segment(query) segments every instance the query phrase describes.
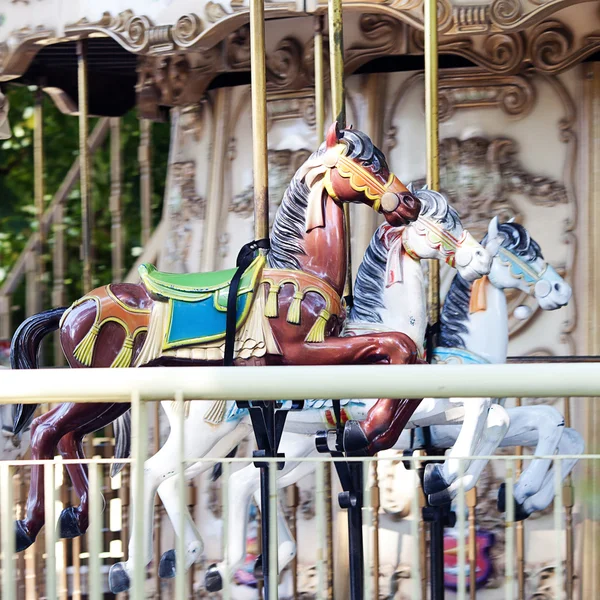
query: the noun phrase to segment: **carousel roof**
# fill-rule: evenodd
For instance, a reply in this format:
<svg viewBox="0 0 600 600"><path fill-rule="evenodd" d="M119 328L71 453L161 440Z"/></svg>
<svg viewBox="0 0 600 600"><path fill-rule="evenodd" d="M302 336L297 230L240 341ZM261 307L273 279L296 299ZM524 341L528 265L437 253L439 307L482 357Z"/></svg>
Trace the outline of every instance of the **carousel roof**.
<svg viewBox="0 0 600 600"><path fill-rule="evenodd" d="M210 0L103 0L12 0L0 9L0 81L43 85L65 111L77 111L77 67L76 40L88 39L88 60L91 115L121 115L140 100L163 107L193 101L210 87L249 82L248 0L217 2ZM597 3L584 0L555 0L542 4L537 0L496 0L480 4L466 4L464 0L440 0L440 54L455 57L439 61L442 66L476 65L489 71L508 75L530 68L546 73L558 73L600 51L600 11ZM423 0L384 0L376 2L345 0L345 60L347 73L374 71L422 69L423 37ZM326 12L326 0L265 1L267 52L271 67L271 86L279 90L286 86L311 86L312 37L315 15Z"/></svg>

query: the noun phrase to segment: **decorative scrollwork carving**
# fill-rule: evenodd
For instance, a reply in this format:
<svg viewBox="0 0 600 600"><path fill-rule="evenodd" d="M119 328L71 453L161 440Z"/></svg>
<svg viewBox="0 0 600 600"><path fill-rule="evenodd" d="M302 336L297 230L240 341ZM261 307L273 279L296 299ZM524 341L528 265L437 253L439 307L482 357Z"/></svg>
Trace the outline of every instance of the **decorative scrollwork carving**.
<svg viewBox="0 0 600 600"><path fill-rule="evenodd" d="M366 14L361 16L359 23L361 41L354 44L347 50L345 58L347 72L353 72L360 66L375 57L393 54L398 51L398 44L401 34L400 24L397 20L386 15L376 15Z"/></svg>
<svg viewBox="0 0 600 600"><path fill-rule="evenodd" d="M303 70L302 47L296 39L288 37L283 39L278 45L274 52L271 54L267 63L267 78L270 85L275 88L286 88L293 84L301 75Z"/></svg>
<svg viewBox="0 0 600 600"><path fill-rule="evenodd" d="M212 1L208 2L205 8L205 12L207 20L212 23L216 23L217 22L228 14L221 4Z"/></svg>
<svg viewBox="0 0 600 600"><path fill-rule="evenodd" d="M227 64L234 69L242 69L250 67L250 31L248 25L242 27L228 37L226 54L227 58Z"/></svg>
<svg viewBox="0 0 600 600"><path fill-rule="evenodd" d="M513 25L518 22L523 13L523 8L520 0L494 0L490 6L489 17L492 23L502 29Z"/></svg>
<svg viewBox="0 0 600 600"><path fill-rule="evenodd" d="M524 53L524 47L523 40L520 34L502 34L498 33L487 37L484 43L484 48L485 52L484 59L489 59L489 64L493 65L495 71L508 73L518 69L523 59Z"/></svg>
<svg viewBox="0 0 600 600"><path fill-rule="evenodd" d="M172 29L171 34L173 39L180 47L185 48L199 35L203 28L202 21L196 14L190 13L179 18L176 24Z"/></svg>

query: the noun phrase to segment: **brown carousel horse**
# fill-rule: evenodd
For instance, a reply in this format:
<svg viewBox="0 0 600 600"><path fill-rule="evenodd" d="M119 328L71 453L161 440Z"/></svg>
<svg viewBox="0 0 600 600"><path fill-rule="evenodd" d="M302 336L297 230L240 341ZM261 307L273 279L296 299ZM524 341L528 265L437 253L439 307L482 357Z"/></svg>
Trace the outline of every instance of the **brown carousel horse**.
<svg viewBox="0 0 600 600"><path fill-rule="evenodd" d="M322 365L380 363L405 364L418 362L416 345L403 333L378 333L339 338L346 311L342 298L347 266L343 203L363 203L384 214L391 226L405 225L419 218L420 203L389 170L385 158L364 133L349 129L340 131L335 123L330 129L325 142L296 173L277 212L266 257L259 254L244 272L237 293L235 365ZM71 368L189 365L222 365L224 356L225 320L229 286L235 271L178 275L158 272L150 265L141 265L142 284L114 284L92 290L67 309L53 309L27 319L14 336L12 348L12 368L37 368L37 353L43 336L58 328L63 350ZM130 408L128 404L67 404L60 405L32 421L32 459L52 459L57 449L65 459L84 459L82 437L110 424ZM33 467L25 519L15 522L18 552L32 544L44 523L44 468L37 465ZM80 500L80 506L65 508L60 517L60 537L76 537L88 528L88 483L86 466L71 463L66 467ZM371 442L382 432L381 406L385 407L384 422L392 424L397 437L418 402L385 398L372 410L381 417L367 422L362 431ZM15 419L15 431L21 431L32 418L35 407L21 405Z"/></svg>

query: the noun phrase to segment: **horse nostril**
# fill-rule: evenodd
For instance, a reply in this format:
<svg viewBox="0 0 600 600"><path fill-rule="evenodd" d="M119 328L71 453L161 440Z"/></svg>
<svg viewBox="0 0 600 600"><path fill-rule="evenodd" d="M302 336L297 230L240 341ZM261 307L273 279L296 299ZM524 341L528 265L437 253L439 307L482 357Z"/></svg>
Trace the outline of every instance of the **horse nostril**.
<svg viewBox="0 0 600 600"><path fill-rule="evenodd" d="M561 287L559 283L555 283L554 286L554 288L557 292L560 291Z"/></svg>
<svg viewBox="0 0 600 600"><path fill-rule="evenodd" d="M480 257L482 256L482 252L479 250L478 250L475 252L476 256Z"/></svg>

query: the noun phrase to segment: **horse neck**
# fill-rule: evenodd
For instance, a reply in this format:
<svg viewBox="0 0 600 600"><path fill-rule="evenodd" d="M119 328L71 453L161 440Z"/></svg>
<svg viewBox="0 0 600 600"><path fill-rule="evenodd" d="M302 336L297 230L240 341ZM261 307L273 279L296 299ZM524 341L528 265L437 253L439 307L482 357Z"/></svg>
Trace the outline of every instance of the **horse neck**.
<svg viewBox="0 0 600 600"><path fill-rule="evenodd" d="M503 290L495 287L487 279L485 283L486 309L470 314L467 324L468 332L462 336L467 350L493 363L505 363L507 358L508 338L508 317L506 296Z"/></svg>
<svg viewBox="0 0 600 600"><path fill-rule="evenodd" d="M347 268L347 255L344 212L342 206L327 195L325 206L325 215L324 226L313 229L305 235L304 244L305 255L298 257L302 271L309 273L316 276L327 283L337 291L340 296L343 292Z"/></svg>
<svg viewBox="0 0 600 600"><path fill-rule="evenodd" d="M387 287L387 282L384 282L384 292L383 296L384 308L380 313L384 326L392 331L405 333L411 338L422 352L427 322L424 275L419 261L412 258L402 249L401 256L401 264L402 280Z"/></svg>

